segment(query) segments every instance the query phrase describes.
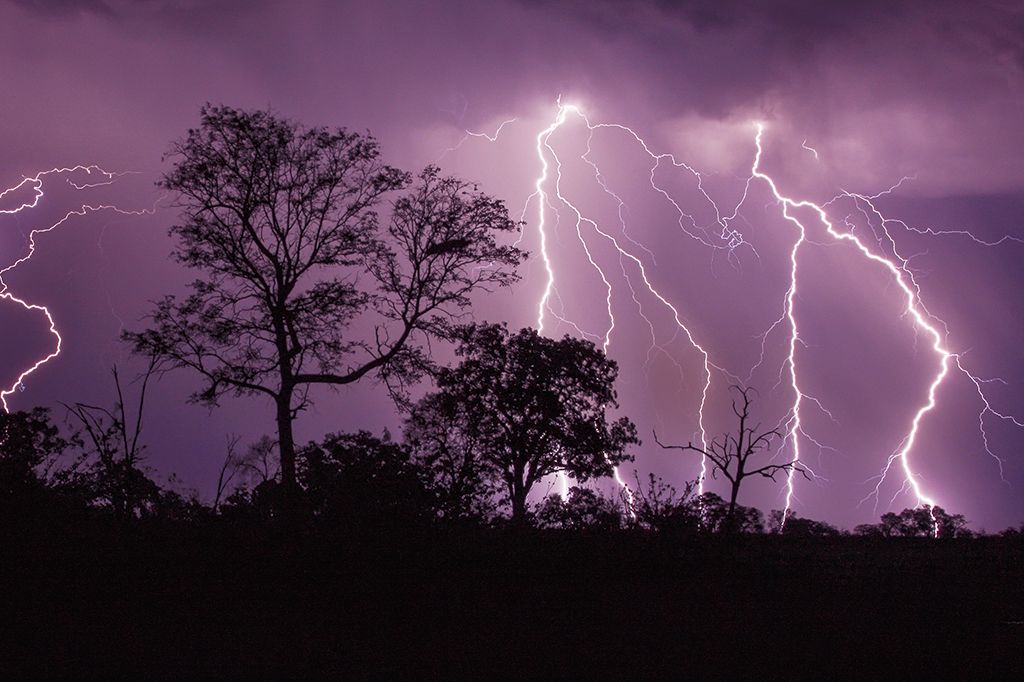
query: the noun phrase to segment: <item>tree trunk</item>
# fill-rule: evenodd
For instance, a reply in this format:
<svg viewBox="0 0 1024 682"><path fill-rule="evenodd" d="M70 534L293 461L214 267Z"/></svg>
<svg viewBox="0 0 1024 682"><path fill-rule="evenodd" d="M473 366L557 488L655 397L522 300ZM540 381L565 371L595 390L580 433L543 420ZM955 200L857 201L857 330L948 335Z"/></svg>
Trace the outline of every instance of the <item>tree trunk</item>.
<svg viewBox="0 0 1024 682"><path fill-rule="evenodd" d="M291 409L291 401L292 393L290 389L281 391L276 402L276 412L282 492L286 516L294 511L297 496L296 453L293 432L293 423Z"/></svg>
<svg viewBox="0 0 1024 682"><path fill-rule="evenodd" d="M736 520L736 510L739 487L740 479L737 479L732 485L729 505L726 518L726 530L730 533L734 533L738 530Z"/></svg>
<svg viewBox="0 0 1024 682"><path fill-rule="evenodd" d="M510 493L512 509L512 522L516 525L524 525L526 520L526 502L527 490L523 479L524 471L522 466L516 465L514 471L512 486Z"/></svg>

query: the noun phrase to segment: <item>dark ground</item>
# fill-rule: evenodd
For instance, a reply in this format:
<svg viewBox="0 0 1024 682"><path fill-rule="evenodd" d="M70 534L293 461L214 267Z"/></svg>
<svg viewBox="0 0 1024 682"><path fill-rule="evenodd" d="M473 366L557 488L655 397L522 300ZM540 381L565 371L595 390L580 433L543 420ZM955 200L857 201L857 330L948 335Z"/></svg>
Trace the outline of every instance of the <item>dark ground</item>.
<svg viewBox="0 0 1024 682"><path fill-rule="evenodd" d="M1019 537L948 540L791 539L775 536L689 539L683 542L633 534L586 536L558 533L491 531L396 533L383 530L358 537L318 535L288 541L268 530L150 527L120 533L98 522L24 531L7 522L2 543L0 665L4 677L142 679L251 676L301 678L325 673L337 678L606 678L789 678L874 676L947 679L1019 676L1024 668L1024 545Z"/></svg>

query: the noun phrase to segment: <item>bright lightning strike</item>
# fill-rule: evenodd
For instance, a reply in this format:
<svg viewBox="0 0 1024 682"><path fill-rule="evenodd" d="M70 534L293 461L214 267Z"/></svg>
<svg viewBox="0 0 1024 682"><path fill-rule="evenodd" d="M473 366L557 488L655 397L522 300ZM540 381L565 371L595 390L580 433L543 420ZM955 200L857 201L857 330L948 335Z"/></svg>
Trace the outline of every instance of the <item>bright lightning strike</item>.
<svg viewBox="0 0 1024 682"><path fill-rule="evenodd" d="M830 236L838 240L851 242L865 257L889 270L906 297L906 312L911 315L916 325L931 337L933 349L939 359L939 368L929 387L927 401L915 414L909 429L900 446L889 458L883 476L897 460L903 469L906 481L920 505L934 506L934 500L925 493L910 464L910 454L918 435L922 418L935 407L937 391L948 373L950 360L953 356L944 346L942 336L926 317L918 303L917 292L906 282L905 271L889 260L872 252L853 233L837 231L822 207L808 200L795 200L783 195L772 178L760 169L764 125L758 124L755 138L757 150L752 170L754 176L766 182L774 197L783 207L783 216L799 228L800 236L791 253L791 283L787 297L786 314L791 324L790 351L787 361L796 398L788 435L793 445L795 460L799 460L800 405L803 396L797 380L795 350L799 335L792 303L797 290L797 252L806 237L806 226L790 213L790 209L806 208L814 212ZM787 483L786 512L791 508L795 472L790 471Z"/></svg>
<svg viewBox="0 0 1024 682"><path fill-rule="evenodd" d="M890 250L900 265L901 270L913 287L918 303L928 316L943 328L948 337L948 327L945 322L930 312L921 301L921 289L910 266L910 259L901 254L894 238L887 228L889 224L899 225L908 231L936 236L945 235L965 236L981 246L994 247L1009 241L1023 242L1018 237L1006 236L994 241L980 239L970 232L963 230L923 230L912 228L902 221L886 218L874 204L874 200L898 187L906 179L902 179L895 187L878 194L869 196L847 192L842 193L856 202L867 206L867 211L862 211L870 220L872 216L876 218ZM984 392L983 385L990 383L1006 383L1001 378L985 379L972 373L964 366L962 354L950 354L956 367L974 386L981 403L978 419L979 431L986 454L995 460L998 466L1001 480L1006 482L1004 468L1005 462L991 449L985 427L985 416L990 415L1024 429L1024 423L1012 416L1001 412L995 409Z"/></svg>
<svg viewBox="0 0 1024 682"><path fill-rule="evenodd" d="M1024 421L997 409L986 394L986 385L1005 382L998 378L982 378L966 369L963 356L947 348L948 326L927 308L909 260L898 249L891 227L923 235L966 238L981 246L994 247L1010 241L1024 243L1024 239L1008 235L996 240L983 239L966 230L919 229L882 215L874 200L896 190L908 177L883 192L872 195L844 192L823 204L784 195L775 180L762 168L764 124L756 124L753 161L740 198L729 210L722 210L705 188L702 172L668 154L656 153L634 129L618 123L592 123L579 106L560 102L554 119L537 133L534 143L539 170L523 211L524 218L531 202L537 200L536 224L540 257L546 276L536 307L536 325L542 333L551 318L602 344L605 351L610 350L617 324L614 303L618 297L613 278L603 265L596 244L603 243L613 248L631 301L649 329L651 341L648 363L654 352L662 352L674 362L682 377L682 368L658 341L655 327L641 300L647 294L672 314L676 334L682 334L701 358L703 379L697 417L701 443L706 447L705 409L715 371L740 384L740 379L711 360L712 354L699 341L677 307L656 287L649 270L657 265L654 253L631 235L627 225L628 206L608 183L591 154L596 133L618 133L634 143L651 159L648 180L651 189L673 209L676 225L684 237L713 252L725 251L730 257L742 246L759 255L734 226L753 182L764 182L784 217L797 231L788 253L788 282L780 315L761 336L761 353L747 380L764 361L767 336L782 326L788 330L785 359L780 370L780 384L785 374L793 399L779 427L785 430L780 452L788 447L791 459L819 479L802 459L805 444L824 450L832 449L805 431L804 411L809 406L837 422L819 398L809 394L800 382L798 349L803 346L795 303L799 295L800 258L804 247L811 241L811 231L823 231L833 243L851 245L857 254L889 274L903 296L903 313L927 339L936 364L922 404L917 407L899 444L887 457L872 494L877 508L882 485L894 468L902 470L903 484L899 492L911 492L919 506L935 507L935 498L925 490L920 477L912 465L912 455L927 416L937 407L940 390L954 370L970 379L980 402L978 421L984 451L998 463L1002 478L1004 461L992 451L985 427L989 417L1024 428ZM562 210L570 214L572 231L587 261L602 283L602 305L607 321L602 334L585 331L566 316L558 290L560 280L551 251L553 231L561 229ZM560 129L577 120L587 128L586 151L578 158L591 168L595 182L617 207L618 227L613 231L603 226L568 196L563 186L563 163L551 140ZM691 176L700 195L714 212L714 225L701 225L657 179L661 168L678 170ZM877 249L863 241L848 217L839 222L847 229L841 229L828 213L839 198L851 201L867 222ZM795 471L789 471L785 487L785 520L795 501ZM632 492L615 469L615 479L629 499ZM707 473L706 462L702 460L699 484L701 494ZM819 153L804 140L800 146L819 160ZM568 496L569 482L563 475L560 486L563 497ZM466 133L495 142L502 127L493 135ZM811 223L806 222L805 213L816 217Z"/></svg>
<svg viewBox="0 0 1024 682"><path fill-rule="evenodd" d="M446 156L459 150L465 142L472 138L481 138L493 143L497 141L505 127L517 121L517 118L513 118L502 121L493 134L489 134L485 132L481 132L465 130L461 138L452 146L444 150L437 160L438 164Z"/></svg>
<svg viewBox="0 0 1024 682"><path fill-rule="evenodd" d="M814 148L807 145L807 140L805 139L801 144L801 148L811 153L814 157L816 161L821 160L818 151Z"/></svg>
<svg viewBox="0 0 1024 682"><path fill-rule="evenodd" d="M710 248L731 251L746 243L739 232L729 227L729 223L735 217L739 205L726 217L703 187L703 178L699 172L668 154L655 154L640 135L627 126L619 124L593 124L577 105L559 103L559 109L553 122L539 133L536 139L536 149L541 169L534 186L539 208L537 225L541 256L548 277L537 307L537 327L542 332L556 284L555 272L548 249L547 208L553 205L546 188L554 164L554 195L559 205L567 207L575 217L574 229L589 263L595 269L604 285L608 325L603 336L602 348L608 352L616 322L613 310L613 288L608 276L595 259L583 231L583 225L611 244L619 256L622 273L641 316L653 331L653 323L644 313L626 266L627 261L633 265L647 292L670 311L677 328L701 356L704 377L698 414L698 427L702 444L706 448L705 410L710 389L713 369L732 375L712 362L708 351L698 342L677 308L653 284L644 261L594 220L586 216L562 191L562 163L551 143L551 136L567 122L569 115L577 116L588 129L587 150L581 158L594 170L595 178L607 194L617 201L621 226L625 239L646 253L653 263L653 253L626 233L623 215L624 202L608 186L595 163L589 159L591 141L595 131L606 129L624 133L637 142L653 162L650 172L650 183L653 189L673 206L678 216L678 226L688 237ZM724 243L712 243L706 235L706 230L664 189L656 183L656 171L666 158L676 168L683 168L696 179L698 190L713 208L720 230L719 239ZM629 501L632 493L616 467L613 475ZM706 459L702 458L698 485L701 494L707 473Z"/></svg>
<svg viewBox="0 0 1024 682"><path fill-rule="evenodd" d="M806 200L798 201L782 195L773 179L761 170L763 125L758 124L755 138L757 150L752 173L767 183L775 199L782 204L784 216L799 227L801 235L792 252L791 286L787 300L787 314L792 330L789 356L787 362L791 373L793 390L797 395L789 435L793 442L795 456L799 456L797 434L800 428L799 406L803 395L796 380L795 346L799 337L792 309L792 297L796 290L796 255L800 244L806 239L806 227L789 213L789 208L807 208L814 212L830 237L840 241L851 242L864 257L888 270L905 297L904 313L912 318L915 327L931 339L931 348L937 358L938 369L928 387L926 401L916 412L901 443L888 458L872 494L877 503L882 483L897 462L904 473L904 484L900 491L911 490L919 506L931 508L937 503L925 491L912 467L910 455L917 440L924 417L936 407L940 388L949 374L952 364L972 381L983 405L978 419L985 451L999 462L1001 477L1003 461L990 450L983 417L990 414L1024 428L1024 423L993 408L982 387L984 383L1001 380L983 380L963 367L961 355L948 350L944 341L948 331L946 324L929 312L921 299L921 290L909 265L909 260L901 255L887 227L888 222L871 201L893 189L871 196L843 192L845 196L866 204L870 213L878 217L881 229L894 257L888 258L872 251L851 231L838 231L822 206ZM789 475L786 508L788 513L793 491L793 471ZM988 242L966 233L973 241L986 246L994 246L1007 240ZM894 221L906 227L902 221ZM939 325L945 333L939 333Z"/></svg>
<svg viewBox="0 0 1024 682"><path fill-rule="evenodd" d="M20 389L24 391L25 381L29 376L61 354L63 340L50 310L44 305L30 302L12 293L5 278L20 266L32 259L37 249L36 239L38 235L52 232L74 217L80 217L100 211L109 211L123 215L136 216L154 213L155 209L143 210L125 210L113 205L102 204L96 205L83 204L80 208L71 210L58 220L47 227L32 229L28 236L28 253L0 269L0 299L15 303L27 311L40 314L46 319L49 334L54 338L53 350L19 373L12 384L0 391L0 404L5 412L9 411L8 398ZM44 186L46 177L83 172L91 178L95 174L100 176L101 180L77 183L68 178L67 183L76 190L83 190L112 184L120 177L126 174L106 171L95 165L79 165L71 167L58 168L42 171L33 176L23 178L19 183L0 192L0 200L26 187L31 188L32 198L13 208L0 209L0 215L18 214L36 208L45 195Z"/></svg>

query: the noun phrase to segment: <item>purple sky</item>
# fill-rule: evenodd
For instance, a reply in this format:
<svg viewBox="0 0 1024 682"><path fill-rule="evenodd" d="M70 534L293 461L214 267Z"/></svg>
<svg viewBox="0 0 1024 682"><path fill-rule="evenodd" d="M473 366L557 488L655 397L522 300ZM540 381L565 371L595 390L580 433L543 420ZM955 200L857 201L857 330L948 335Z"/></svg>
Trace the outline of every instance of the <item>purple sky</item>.
<svg viewBox="0 0 1024 682"><path fill-rule="evenodd" d="M203 101L273 109L304 122L373 130L393 163L412 168L440 159L444 169L479 181L518 213L533 191L540 166L535 137L556 118L558 96L581 106L592 122L629 125L658 153L668 152L706 173L705 190L728 213L741 198L754 156L754 120L766 123L762 167L788 197L824 203L842 190L871 195L913 176L876 204L888 216L919 230L969 230L985 241L1024 234L1024 10L1015 2L846 3L778 2L288 2L225 0L18 1L0 6L0 188L53 166L89 163L141 173L80 194L55 177L43 204L17 216L0 216L0 253L4 264L25 254L24 235L87 201L145 210L158 198L152 186L168 143L194 124ZM832 411L834 422L810 404L803 411L807 434L832 450L801 441L803 454L823 480L797 483L797 513L849 526L913 504L898 471L882 486L879 506L861 500L925 399L938 359L903 310L901 294L888 271L828 237L807 212L808 239L800 254L798 371L805 390ZM621 129L596 131L590 157L625 204L628 233L655 254L630 246L716 364L744 378L759 357L761 333L783 312L795 227L786 221L764 182L754 181L733 225L749 244L731 253L700 244L681 232L673 205L649 186L650 159ZM109 401L109 365L132 363L117 338L122 323L136 327L151 298L179 289L189 275L167 261L169 209L146 218L93 213L40 238L37 257L6 278L13 293L49 305L66 340L65 354L31 378L11 402L15 409L64 400ZM962 235L926 235L889 223L900 253L909 258L928 310L949 325L948 346L976 376L1007 381L983 384L995 410L1024 416L1024 244L1010 240L990 249ZM681 481L696 474L696 460L653 448L652 428L674 443L694 437L702 381L700 356L678 335L667 309L644 291L638 275L586 223L581 232L613 287L614 330L609 351L621 364L620 398L645 440L635 468ZM911 459L925 491L948 509L966 514L976 527L994 529L1024 521L1024 432L989 413L984 419L991 451L1004 460L1003 476L977 430L980 400L969 378L954 371L938 391L938 407L924 417ZM195 382L183 373L157 384L147 428L152 465L209 497L228 432L252 438L270 427L271 406L255 401L212 412L181 403ZM563 204L548 212L549 245L564 317L600 336L608 326L604 284L581 250L573 212ZM563 165L562 193L606 231L622 237L617 207L582 160L587 130L572 116L549 140ZM337 394L325 393L298 426L302 439L340 428L394 428L397 422L383 393L368 385ZM547 275L538 257L538 201L529 202L523 245L533 253L514 292L480 300L477 317L532 325ZM7 384L50 343L40 320L4 303L0 308L0 378ZM768 336L763 366L753 376L765 424L783 417L793 397L783 370L788 328ZM714 213L687 172L664 166L655 179L698 224L714 226ZM829 216L886 256L849 199L830 205ZM741 502L778 509L783 485L752 481ZM721 431L728 378L714 375L706 424ZM466 130L491 133L512 117L496 142L471 137L452 152ZM629 291L630 282L663 350L650 353L651 333ZM547 332L569 332L549 315Z"/></svg>

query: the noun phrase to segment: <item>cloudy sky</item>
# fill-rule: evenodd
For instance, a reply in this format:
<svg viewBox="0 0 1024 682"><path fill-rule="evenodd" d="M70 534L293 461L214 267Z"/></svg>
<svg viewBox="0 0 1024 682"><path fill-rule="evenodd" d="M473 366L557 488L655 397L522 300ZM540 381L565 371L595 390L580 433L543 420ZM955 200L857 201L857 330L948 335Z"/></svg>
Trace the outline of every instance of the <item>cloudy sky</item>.
<svg viewBox="0 0 1024 682"><path fill-rule="evenodd" d="M56 177L32 212L0 216L4 265L25 254L25 236L84 203L112 203L129 210L151 210L169 142L196 124L202 102L270 108L304 123L372 130L391 162L411 169L434 161L524 211L523 244L533 255L511 293L478 301L477 317L518 325L537 324L537 304L547 278L539 261L540 200L532 195L543 163L561 163L562 181L543 184L556 290L544 330L602 337L615 318L608 351L620 362L622 409L636 420L645 442L634 467L682 482L697 472L694 459L653 447L652 431L680 443L695 436L703 380L701 356L681 334L669 309L646 288L636 264L583 222L558 193L645 265L653 285L722 370L713 373L705 426L723 430L730 373L757 386L766 425L783 420L794 399L786 364L788 322L759 337L783 313L796 232L762 179L750 182L756 121L764 125L762 169L786 196L822 204L845 192L872 195L904 182L875 201L884 225L863 203L841 196L827 207L836 229L858 235L879 257L908 259L929 323L947 330L946 346L979 381L994 411L1024 416L1024 12L1018 2L358 2L201 0L17 0L0 5L0 188L47 168L90 162L133 173L115 185L77 192ZM811 212L797 212L809 239L799 251L797 371L807 395L800 451L820 478L797 484L796 513L849 526L915 504L899 470L882 483L877 506L869 496L890 453L897 451L940 366L927 334L905 313L905 299L891 272L827 233ZM31 377L11 399L14 408L109 398L109 366L134 367L117 337L123 326L137 327L151 299L179 289L190 276L169 262L166 229L176 216L157 202L153 215L125 216L106 211L74 219L40 238L32 261L5 277L12 293L49 306L65 339L64 354ZM956 367L939 389L910 456L922 490L946 507L990 529L1024 521L1024 432L984 407L975 383ZM270 406L254 401L216 411L182 404L195 381L175 375L157 385L147 425L151 465L209 497L228 432L251 438L269 429ZM400 423L382 393L369 386L323 396L299 427L311 439L330 429L394 428ZM6 385L50 347L40 316L0 305L0 376ZM577 105L591 123L628 125L655 154L670 153L702 174L662 161L651 182L652 157L621 127L587 129L586 121L572 113L538 153L537 136L555 122L561 102ZM752 483L743 502L779 508L783 486L769 481ZM745 242L733 250L721 237L720 213ZM599 185L593 166L625 207ZM464 131L492 134L508 121L494 141Z"/></svg>

